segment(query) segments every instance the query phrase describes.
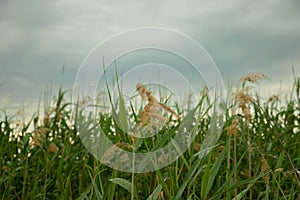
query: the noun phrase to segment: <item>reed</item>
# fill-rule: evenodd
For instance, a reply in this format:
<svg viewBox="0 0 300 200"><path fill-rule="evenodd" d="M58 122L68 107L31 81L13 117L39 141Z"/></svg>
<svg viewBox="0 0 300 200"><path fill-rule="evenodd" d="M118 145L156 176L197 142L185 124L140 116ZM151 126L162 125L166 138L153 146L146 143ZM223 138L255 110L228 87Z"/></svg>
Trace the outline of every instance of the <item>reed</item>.
<svg viewBox="0 0 300 200"><path fill-rule="evenodd" d="M237 89L229 94L234 97L226 102L224 127L217 143L204 159L199 159L199 152L203 146L203 142L214 119L210 112L213 106L203 106L214 101L208 100L207 93L203 93L195 113L199 116L196 120L197 134L189 149L176 161L164 168L153 172L137 174L119 172L106 166L94 158L86 149L78 136L78 129L75 125L76 118L71 108L71 102L67 96L68 92L59 89L56 100L50 102L45 109L44 116L34 115L32 119L17 126L12 117L6 115L5 108L1 106L0 135L0 199L151 199L299 199L300 185L299 177L300 163L300 110L299 92L300 84L299 78L295 77L292 94L286 102L278 96L273 96L265 100L255 94L255 88L249 88L249 84L257 83L266 76L260 73L244 76L239 82ZM138 111L133 104L130 111L123 110L137 128L130 134L125 134L113 117L113 111L105 108L105 113L99 109L98 118L100 127L116 146L128 151L141 152L149 151L161 148L175 135L186 116L177 114L185 111L174 111L166 102L159 102L145 86L139 83L136 88L143 100L144 105ZM163 125L153 139L146 139L137 147L138 129L156 125L156 121L163 121ZM108 162L110 154L116 153L116 149L111 149L107 152ZM77 110L77 115L85 114ZM83 103L91 99L83 99Z"/></svg>

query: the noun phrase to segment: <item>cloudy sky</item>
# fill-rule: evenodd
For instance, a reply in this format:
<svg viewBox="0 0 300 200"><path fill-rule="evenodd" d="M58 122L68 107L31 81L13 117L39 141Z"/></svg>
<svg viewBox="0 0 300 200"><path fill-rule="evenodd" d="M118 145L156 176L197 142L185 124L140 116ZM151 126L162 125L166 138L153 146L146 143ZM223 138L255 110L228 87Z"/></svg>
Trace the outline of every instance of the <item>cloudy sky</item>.
<svg viewBox="0 0 300 200"><path fill-rule="evenodd" d="M249 72L254 72L258 71L266 74L270 78L263 82L263 91L268 94L290 88L293 79L292 68L293 65L298 76L300 72L300 3L296 0L281 1L277 0L254 1L250 0L230 0L225 2L220 0L208 1L191 0L185 1L173 1L169 0L161 1L136 1L130 0L120 1L91 0L87 1L67 0L46 1L34 0L23 1L9 0L0 0L0 98L9 97L12 106L20 103L33 104L37 101L45 85L51 85L55 90L61 82L66 89L72 87L77 70L90 51L98 44L111 36L127 30L143 27L162 27L172 29L189 35L204 47L217 65L223 77L225 85L229 86L237 82L240 77ZM61 72L64 65L66 67L62 78Z"/></svg>

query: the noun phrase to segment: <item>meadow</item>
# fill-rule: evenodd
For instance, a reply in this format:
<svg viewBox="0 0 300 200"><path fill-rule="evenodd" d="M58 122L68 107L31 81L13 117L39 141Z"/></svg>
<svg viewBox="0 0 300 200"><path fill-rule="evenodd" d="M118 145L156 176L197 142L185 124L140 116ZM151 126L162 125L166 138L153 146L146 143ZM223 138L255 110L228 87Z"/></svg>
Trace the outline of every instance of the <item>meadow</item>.
<svg viewBox="0 0 300 200"><path fill-rule="evenodd" d="M291 94L285 99L280 99L276 94L265 100L258 96L253 85L259 86L259 81L266 77L262 74L256 73L241 78L235 89L228 93L227 102L223 102L224 116L224 125L221 132L211 150L203 157L199 159L199 153L204 145L205 137L214 118L210 111L214 109L205 88L196 106L186 106L184 110L177 106L168 106L168 101L158 102L152 100L141 92L141 98L145 98L145 103L136 110L132 105L131 110L125 109L121 110L122 106L117 110L112 109L103 111L99 108L97 123L113 143L129 151L149 151L163 147L174 136L189 113L194 112L193 119L197 122L194 129L197 133L188 150L177 160L166 167L152 172L135 174L119 171L108 167L95 158L84 146L79 136L78 120L80 115L84 115L78 105L72 105L72 101L68 98L70 91L59 88L56 100L45 100L43 109L39 107L30 120L15 120L13 116L7 116L5 111L1 108L0 121L0 200L19 199L161 199L227 199L271 199L300 200L300 188L300 78L295 77ZM165 115L154 116L159 119L168 115L166 122L156 135L143 141L139 148L135 147L136 138L128 134L120 127L117 121L126 112L132 124L144 127L156 125L149 117L152 113L151 109L146 109L155 106L165 111ZM89 125L86 121L83 128L88 129ZM78 106L76 113L71 107Z"/></svg>

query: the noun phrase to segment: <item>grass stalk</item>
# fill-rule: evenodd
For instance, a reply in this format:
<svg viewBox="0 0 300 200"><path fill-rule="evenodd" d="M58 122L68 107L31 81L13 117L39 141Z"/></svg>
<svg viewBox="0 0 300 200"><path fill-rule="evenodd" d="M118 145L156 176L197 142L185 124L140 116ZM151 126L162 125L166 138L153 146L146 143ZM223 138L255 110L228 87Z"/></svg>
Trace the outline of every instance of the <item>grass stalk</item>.
<svg viewBox="0 0 300 200"><path fill-rule="evenodd" d="M132 167L131 180L132 178L131 185L131 200L134 200L135 196L134 198L135 190L134 192L135 184L135 171L134 173L135 169L135 144L132 145L133 151L132 149L133 154L132 163Z"/></svg>
<svg viewBox="0 0 300 200"><path fill-rule="evenodd" d="M1 116L0 123L0 199L6 200L19 199L97 199L215 199L297 199L294 195L300 192L299 169L299 148L300 134L299 130L300 118L299 111L300 105L299 96L300 80L295 78L296 84L297 96L291 95L289 100L283 105L265 101L260 97L255 100L246 92L247 86L238 87L233 101L228 100L226 108L225 125L218 141L211 149L209 156L199 157L201 148L205 149L207 135L214 136L209 130L210 125L213 121L210 104L208 109L205 101L201 101L193 111L192 105L188 105L188 111L182 111L178 108L175 112L180 113L181 119L171 120L156 135L136 142L124 131L120 127L134 132L140 120L139 113L143 110L141 105L131 105L132 112L127 109L126 98L115 103L110 96L106 96L107 102L113 109L109 111L99 106L96 119L106 136L114 143L123 142L132 147L133 156L131 165L132 169L131 173L125 173L114 170L99 161L88 152L79 136L82 130L89 130L88 140L95 136L89 120L84 121L85 114L78 104L74 121L71 117L75 115L70 108L71 104L64 96L68 93L59 88L57 101L48 101L45 110L47 124L42 116L34 115L27 125L23 118L23 127L17 126L13 116ZM186 135L195 134L192 144L182 157L166 167L149 173L135 174L136 162L136 154L158 149L171 142L175 134L181 130L178 126L193 121L193 133L187 131ZM57 146L55 150L49 151L49 147L53 142ZM163 107L169 115L173 115L172 110ZM119 96L122 96L121 89L117 87ZM252 81L260 75L246 79ZM0 108L4 115L8 114ZM152 99L152 103L159 104ZM127 127L125 121L129 122ZM159 162L160 158L154 161Z"/></svg>

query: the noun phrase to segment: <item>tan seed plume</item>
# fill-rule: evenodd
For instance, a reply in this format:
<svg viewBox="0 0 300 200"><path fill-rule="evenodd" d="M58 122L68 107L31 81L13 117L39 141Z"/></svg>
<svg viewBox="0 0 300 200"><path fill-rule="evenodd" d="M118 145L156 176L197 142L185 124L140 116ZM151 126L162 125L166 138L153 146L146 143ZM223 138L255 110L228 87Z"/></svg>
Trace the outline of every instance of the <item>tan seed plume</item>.
<svg viewBox="0 0 300 200"><path fill-rule="evenodd" d="M268 102L268 103L273 102L279 101L279 99L277 95L273 95L269 97Z"/></svg>
<svg viewBox="0 0 300 200"><path fill-rule="evenodd" d="M51 142L49 146L47 151L49 154L53 152L53 153L57 153L59 149L57 145L53 142Z"/></svg>
<svg viewBox="0 0 300 200"><path fill-rule="evenodd" d="M256 83L260 80L268 77L265 74L257 72L254 73L251 73L244 76L240 79L240 82L244 82L243 83L247 82Z"/></svg>
<svg viewBox="0 0 300 200"><path fill-rule="evenodd" d="M45 127L41 127L39 128L34 131L32 140L31 145L34 146L38 146L42 147L42 143L44 139L45 141L46 135L47 133L51 131L51 129Z"/></svg>
<svg viewBox="0 0 300 200"><path fill-rule="evenodd" d="M238 91L235 95L235 101L237 105L242 111L245 117L248 121L250 121L252 117L251 114L251 112L249 108L249 104L254 102L255 100L250 96L249 91L249 87L245 87Z"/></svg>
<svg viewBox="0 0 300 200"><path fill-rule="evenodd" d="M137 83L136 86L136 88L143 101L148 101L147 105L144 108L141 112L139 116L141 122L141 126L146 126L153 123L152 119L155 118L156 120L165 121L165 120L159 111L159 108L161 108L175 116L176 118L180 118L179 117L171 108L164 104L157 101L154 96L152 96L151 92L142 84L141 83Z"/></svg>

